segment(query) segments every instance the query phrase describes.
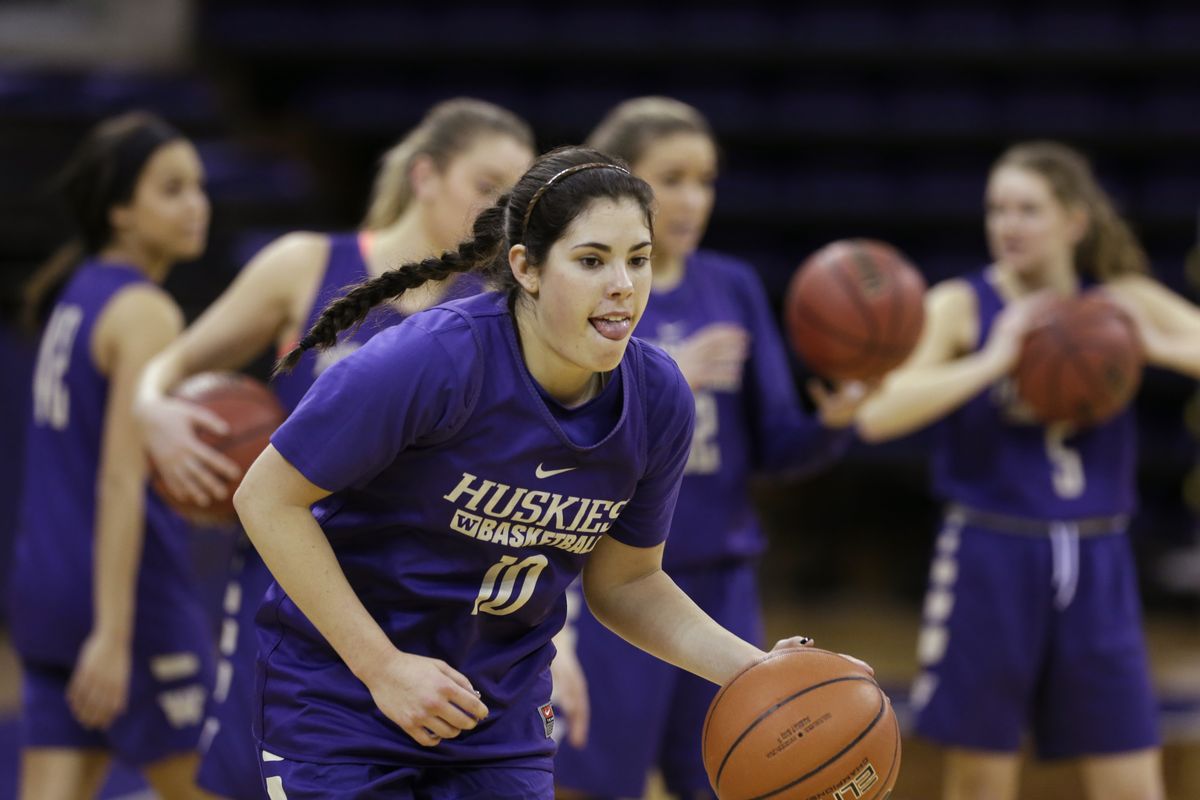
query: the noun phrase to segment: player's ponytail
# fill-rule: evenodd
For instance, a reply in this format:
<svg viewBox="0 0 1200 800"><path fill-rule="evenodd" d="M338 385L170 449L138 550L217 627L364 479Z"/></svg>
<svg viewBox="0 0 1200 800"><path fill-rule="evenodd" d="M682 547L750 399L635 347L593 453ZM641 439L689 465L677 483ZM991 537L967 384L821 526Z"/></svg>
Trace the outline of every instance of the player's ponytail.
<svg viewBox="0 0 1200 800"><path fill-rule="evenodd" d="M1042 176L1050 185L1055 196L1064 206L1081 208L1088 215L1088 228L1075 250L1076 268L1101 282L1129 272L1149 273L1149 259L1129 225L1117 212L1111 199L1099 183L1088 160L1078 151L1061 143L1050 141L1034 141L1017 144L1007 150L995 163L993 170L1008 165L1032 171Z"/></svg>
<svg viewBox="0 0 1200 800"><path fill-rule="evenodd" d="M623 164L610 156L591 149L566 146L539 157L508 194L476 218L471 237L452 252L397 267L360 284L325 308L311 329L292 350L277 363L274 374L290 371L308 349L324 349L336 343L339 332L363 321L373 308L431 280L440 280L452 274L473 271L482 273L491 285L507 293L511 310L523 291L512 272L507 258L512 245L523 244L528 264L536 268L543 263L551 247L593 200L604 198L614 201L627 198L636 201L645 215L647 228L651 226L652 189L643 181L630 174Z"/></svg>

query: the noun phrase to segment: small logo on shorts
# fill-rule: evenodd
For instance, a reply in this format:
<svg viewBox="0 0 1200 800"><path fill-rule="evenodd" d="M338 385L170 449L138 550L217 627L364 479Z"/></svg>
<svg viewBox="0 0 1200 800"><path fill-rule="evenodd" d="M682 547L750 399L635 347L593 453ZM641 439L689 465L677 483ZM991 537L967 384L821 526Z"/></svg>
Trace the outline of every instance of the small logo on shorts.
<svg viewBox="0 0 1200 800"><path fill-rule="evenodd" d="M553 707L549 702L547 704L540 706L538 710L543 722L546 738L551 738L554 730L555 716Z"/></svg>

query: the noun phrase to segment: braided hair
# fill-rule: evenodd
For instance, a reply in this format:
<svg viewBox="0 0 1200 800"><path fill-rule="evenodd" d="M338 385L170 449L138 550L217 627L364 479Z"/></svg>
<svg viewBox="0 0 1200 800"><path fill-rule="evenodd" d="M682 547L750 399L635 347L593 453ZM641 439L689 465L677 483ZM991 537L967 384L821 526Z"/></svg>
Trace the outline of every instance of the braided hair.
<svg viewBox="0 0 1200 800"><path fill-rule="evenodd" d="M362 322L374 307L401 296L404 292L457 273L479 272L491 285L507 293L511 310L523 290L509 268L508 252L515 244L524 244L529 265L542 265L549 250L578 216L596 199L632 199L640 205L650 226L653 195L647 183L629 173L623 162L598 151L579 147L563 147L540 156L513 188L475 218L471 236L452 251L397 267L352 287L344 296L327 305L306 335L276 365L274 374L290 371L308 349L325 349L335 344L340 332Z"/></svg>

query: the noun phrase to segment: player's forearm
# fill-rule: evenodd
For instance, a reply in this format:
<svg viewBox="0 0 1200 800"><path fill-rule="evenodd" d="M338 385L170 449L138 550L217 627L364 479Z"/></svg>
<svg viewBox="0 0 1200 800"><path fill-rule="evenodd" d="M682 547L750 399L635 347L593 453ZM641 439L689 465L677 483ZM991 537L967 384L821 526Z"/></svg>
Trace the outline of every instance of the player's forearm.
<svg viewBox="0 0 1200 800"><path fill-rule="evenodd" d="M265 502L265 497L252 491L235 493L235 505L246 533L281 587L361 681L369 682L370 671L396 652L396 648L366 609L348 581L324 533L307 507L282 505Z"/></svg>
<svg viewBox="0 0 1200 800"><path fill-rule="evenodd" d="M133 637L139 566L143 549L145 523L144 518L145 484L140 475L117 475L102 477L99 482L93 569L93 628L117 640L130 641Z"/></svg>
<svg viewBox="0 0 1200 800"><path fill-rule="evenodd" d="M857 426L860 437L869 442L881 442L911 433L944 417L961 406L1004 374L1006 366L987 351L981 351L953 361L909 369L889 376L879 391L863 405L858 415Z"/></svg>
<svg viewBox="0 0 1200 800"><path fill-rule="evenodd" d="M169 390L187 376L179 353L176 347L169 347L148 362L138 380L135 406L140 407L158 400L165 396Z"/></svg>
<svg viewBox="0 0 1200 800"><path fill-rule="evenodd" d="M1169 334L1156 337L1153 347L1147 346L1147 360L1155 366L1174 371L1195 379L1200 379L1200 340L1190 335Z"/></svg>
<svg viewBox="0 0 1200 800"><path fill-rule="evenodd" d="M721 627L702 610L660 569L621 585L599 586L584 581L585 596L591 611L603 624L625 640L660 659L717 684L722 684L751 662L763 655L762 651Z"/></svg>

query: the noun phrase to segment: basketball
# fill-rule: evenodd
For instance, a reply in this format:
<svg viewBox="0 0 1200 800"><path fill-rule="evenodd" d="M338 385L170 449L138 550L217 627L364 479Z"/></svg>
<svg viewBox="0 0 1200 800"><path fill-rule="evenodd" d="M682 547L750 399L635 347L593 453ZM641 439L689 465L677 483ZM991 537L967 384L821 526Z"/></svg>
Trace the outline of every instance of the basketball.
<svg viewBox="0 0 1200 800"><path fill-rule="evenodd" d="M720 800L745 800L768 797L781 800L887 800L898 777L900 761L900 736L897 720L888 698L866 669L837 654L809 646L773 652L735 676L719 692L709 707L702 731L702 754L709 779Z"/></svg>
<svg viewBox="0 0 1200 800"><path fill-rule="evenodd" d="M210 372L195 375L182 382L171 395L201 405L222 418L229 425L229 432L223 436L216 436L201 428L197 433L200 439L234 461L244 473L268 444L270 436L285 418L285 412L275 395L261 382L242 374L225 372ZM209 506L199 506L171 495L155 473L153 480L154 488L172 508L185 517L206 522L230 521L236 517L231 497L241 481L230 481L226 498Z"/></svg>
<svg viewBox="0 0 1200 800"><path fill-rule="evenodd" d="M868 380L878 378L904 361L915 346L923 328L925 282L919 271L895 248L878 240L852 239L831 242L806 259L790 281L785 298L785 322L793 349L814 373L833 380Z"/></svg>
<svg viewBox="0 0 1200 800"><path fill-rule="evenodd" d="M1045 423L1069 422L1079 428L1107 421L1128 405L1139 387L1143 357L1134 324L1119 307L1099 291L1091 291L1073 298L1064 298L1052 302L1039 321L1024 339L1015 374L1018 395L1037 419Z"/></svg>

